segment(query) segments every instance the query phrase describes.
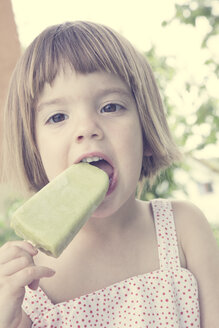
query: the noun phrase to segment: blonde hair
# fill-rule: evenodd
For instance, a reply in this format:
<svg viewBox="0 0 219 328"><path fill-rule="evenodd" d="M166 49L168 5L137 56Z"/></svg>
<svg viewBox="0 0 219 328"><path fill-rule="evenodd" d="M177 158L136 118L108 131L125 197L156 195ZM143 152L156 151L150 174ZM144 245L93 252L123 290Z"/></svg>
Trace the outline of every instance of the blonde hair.
<svg viewBox="0 0 219 328"><path fill-rule="evenodd" d="M130 88L136 102L142 127L144 145L145 149L150 148L152 156L144 156L143 160L141 177L147 177L150 181L161 170L169 166L180 158L180 154L169 132L161 99L152 71L144 56L140 53L122 36L108 27L95 23L78 21L52 26L43 31L30 45L18 62L11 79L4 119L4 158L3 175L18 183L19 188L24 187L28 190L38 191L48 182L37 147L35 137L35 107L46 82L51 85L59 71L65 68L66 64L78 73L91 73L97 71L105 71L118 75Z"/></svg>

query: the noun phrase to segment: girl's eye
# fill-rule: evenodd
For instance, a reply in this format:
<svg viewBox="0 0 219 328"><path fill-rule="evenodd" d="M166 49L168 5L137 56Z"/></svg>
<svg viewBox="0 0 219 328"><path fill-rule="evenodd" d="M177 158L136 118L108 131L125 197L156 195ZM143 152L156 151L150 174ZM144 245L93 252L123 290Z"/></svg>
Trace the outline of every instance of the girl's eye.
<svg viewBox="0 0 219 328"><path fill-rule="evenodd" d="M66 118L67 120L67 115L60 113L58 113L49 118L50 119L46 122L48 123L52 123L50 124L54 123L58 123L65 120Z"/></svg>
<svg viewBox="0 0 219 328"><path fill-rule="evenodd" d="M121 105L112 103L110 104L108 104L103 107L100 112L103 113L107 113L118 112L118 111L123 109L125 108Z"/></svg>

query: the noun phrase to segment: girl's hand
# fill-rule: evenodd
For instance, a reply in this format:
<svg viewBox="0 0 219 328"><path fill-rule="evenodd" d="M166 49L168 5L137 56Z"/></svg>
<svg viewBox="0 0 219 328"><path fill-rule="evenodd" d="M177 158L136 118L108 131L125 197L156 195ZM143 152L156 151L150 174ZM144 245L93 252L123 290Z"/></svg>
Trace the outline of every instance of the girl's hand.
<svg viewBox="0 0 219 328"><path fill-rule="evenodd" d="M29 243L24 241L14 241L7 243L0 248L0 307L1 311L0 322L0 328L14 328L19 326L22 316L22 304L25 293L25 286L28 286L32 289L38 289L39 280L44 277L51 277L55 272L47 267L35 266L33 260L33 256L37 254L37 250Z"/></svg>

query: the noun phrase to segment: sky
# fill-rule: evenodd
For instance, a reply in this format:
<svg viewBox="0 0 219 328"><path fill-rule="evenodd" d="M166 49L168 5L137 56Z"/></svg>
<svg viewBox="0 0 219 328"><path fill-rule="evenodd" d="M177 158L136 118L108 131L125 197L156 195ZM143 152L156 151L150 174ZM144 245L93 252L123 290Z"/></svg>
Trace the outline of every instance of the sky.
<svg viewBox="0 0 219 328"><path fill-rule="evenodd" d="M174 13L174 1L170 0L156 0L152 1L144 0L113 0L109 1L103 0L82 0L78 1L74 0L12 0L14 10L20 33L20 37L23 44L27 45L38 32L48 25L70 20L89 20L94 21L108 25L123 33L135 43L143 48L147 48L150 42L159 33L161 21L165 18L171 17Z"/></svg>
<svg viewBox="0 0 219 328"><path fill-rule="evenodd" d="M183 54L184 59L191 56L190 46L194 49L195 53L199 47L202 35L208 28L206 22L200 22L199 27L195 29L191 27L182 26L176 23L166 28L161 27L162 21L170 19L174 14L176 1L172 0L110 0L112 1L101 0L12 0L13 7L18 28L21 44L26 46L32 41L34 37L46 27L50 25L70 20L89 20L109 25L127 37L140 50L145 50L149 49L152 43L156 45L160 51L169 55L178 55L180 60ZM177 3L187 2L178 0Z"/></svg>
<svg viewBox="0 0 219 328"><path fill-rule="evenodd" d="M186 0L131 0L112 0L108 1L104 0L11 0L12 3L20 41L24 48L45 28L50 25L75 20L87 20L105 24L113 28L121 33L133 43L133 45L141 51L146 51L150 49L153 44L156 48L156 53L161 56L163 55L168 57L168 63L177 68L177 74L175 78L174 83L169 86L166 91L173 101L176 106L178 111L188 116L188 124L192 124L193 114L198 105L198 101L204 101L197 98L198 88L195 89L188 94L184 89L186 80L198 85L208 77L206 84L208 91L208 95L218 98L218 82L215 77L204 64L209 55L212 54L216 57L218 54L219 35L210 43L208 51L200 48L203 37L209 30L208 21L204 18L200 18L197 22L196 27L185 25L175 21L166 27L162 27L162 22L170 19L174 16L176 3L181 4L186 3ZM190 148L199 143L200 139L197 133L194 132L194 140L190 140ZM204 125L202 133L207 133L208 126ZM191 5L195 10L195 2L190 1ZM176 133L182 134L184 132L179 128ZM205 156L211 156L213 150ZM184 97L180 96L184 90ZM205 154L202 150L202 156Z"/></svg>

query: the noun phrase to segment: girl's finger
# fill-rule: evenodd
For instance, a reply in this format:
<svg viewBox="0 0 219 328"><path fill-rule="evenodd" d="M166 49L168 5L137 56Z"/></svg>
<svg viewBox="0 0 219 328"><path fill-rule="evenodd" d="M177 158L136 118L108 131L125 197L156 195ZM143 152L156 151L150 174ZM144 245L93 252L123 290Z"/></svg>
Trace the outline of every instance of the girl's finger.
<svg viewBox="0 0 219 328"><path fill-rule="evenodd" d="M37 280L35 280L28 285L28 286L30 289L35 290L38 288L39 284L39 279Z"/></svg>
<svg viewBox="0 0 219 328"><path fill-rule="evenodd" d="M0 265L8 262L13 259L18 257L23 256L24 253L29 255L32 256L36 255L38 251L30 244L26 242L9 242L1 247L0 250Z"/></svg>
<svg viewBox="0 0 219 328"><path fill-rule="evenodd" d="M3 265L0 265L0 269L1 275L8 276L12 275L28 266L35 264L33 262L33 261L32 257L27 253L22 252L24 254L11 260Z"/></svg>
<svg viewBox="0 0 219 328"><path fill-rule="evenodd" d="M34 247L34 245L29 241L20 240L16 240L14 241L10 241L6 243L2 246L2 248L6 248L14 246L17 246L23 249L32 254L33 253L35 254L37 251L36 247Z"/></svg>
<svg viewBox="0 0 219 328"><path fill-rule="evenodd" d="M50 277L54 275L55 273L55 271L51 269L46 267L38 266L33 265L25 268L24 269L19 271L13 275L13 287L14 289L18 289L25 286L30 285L36 280L40 280L42 278Z"/></svg>

